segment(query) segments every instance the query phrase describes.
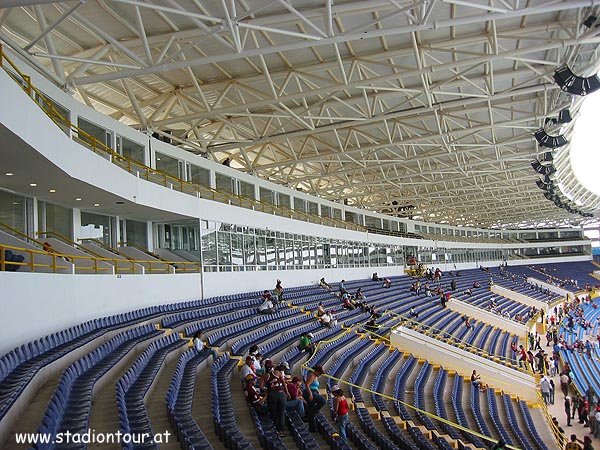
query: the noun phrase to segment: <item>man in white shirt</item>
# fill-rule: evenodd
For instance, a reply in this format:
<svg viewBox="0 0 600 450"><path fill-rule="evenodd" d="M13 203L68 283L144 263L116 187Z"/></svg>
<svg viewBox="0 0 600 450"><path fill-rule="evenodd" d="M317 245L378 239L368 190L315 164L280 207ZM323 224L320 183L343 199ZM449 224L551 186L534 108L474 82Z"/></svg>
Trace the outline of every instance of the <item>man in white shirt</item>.
<svg viewBox="0 0 600 450"><path fill-rule="evenodd" d="M241 369L241 376L242 380L246 380L247 375L252 375L256 376L253 364L254 360L255 359L251 356L247 356L244 364Z"/></svg>
<svg viewBox="0 0 600 450"><path fill-rule="evenodd" d="M258 311L261 314L270 314L275 313L276 310L274 305L271 299L267 299L259 306Z"/></svg>

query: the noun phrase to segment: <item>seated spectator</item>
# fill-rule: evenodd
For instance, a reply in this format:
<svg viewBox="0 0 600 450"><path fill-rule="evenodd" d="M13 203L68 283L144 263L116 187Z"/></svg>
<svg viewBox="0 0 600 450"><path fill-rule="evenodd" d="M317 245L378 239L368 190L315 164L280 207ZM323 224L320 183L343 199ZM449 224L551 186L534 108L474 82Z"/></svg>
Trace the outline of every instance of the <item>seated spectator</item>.
<svg viewBox="0 0 600 450"><path fill-rule="evenodd" d="M414 319L416 319L418 318L418 314L415 309L416 308L412 307L411 308L409 312L409 316Z"/></svg>
<svg viewBox="0 0 600 450"><path fill-rule="evenodd" d="M43 243L43 247L42 247L44 251L53 254L55 254L64 260L68 262L70 262L70 260L64 255L55 250L52 245L48 242L47 241Z"/></svg>
<svg viewBox="0 0 600 450"><path fill-rule="evenodd" d="M263 314L272 314L276 312L276 308L270 296L258 307L258 313Z"/></svg>
<svg viewBox="0 0 600 450"><path fill-rule="evenodd" d="M244 390L244 394L245 398L249 405L253 407L256 411L262 414L266 414L268 412L267 407L265 403L267 397L260 393L260 390L256 387L256 383L257 379L255 375L250 374L245 377L246 382L246 386Z"/></svg>
<svg viewBox="0 0 600 450"><path fill-rule="evenodd" d="M330 310L329 314L331 322L330 323L330 328L332 328L336 327L338 323L337 316L334 309L333 309L331 310Z"/></svg>
<svg viewBox="0 0 600 450"><path fill-rule="evenodd" d="M373 273L372 277L372 281L381 281L381 278L378 277L378 273L376 272L374 273Z"/></svg>
<svg viewBox="0 0 600 450"><path fill-rule="evenodd" d="M339 285L339 291L340 297L343 293L348 292L345 287L345 281L346 280L342 279Z"/></svg>
<svg viewBox="0 0 600 450"><path fill-rule="evenodd" d="M354 296L355 299L358 300L366 300L366 297L362 292L361 288L359 287L356 292Z"/></svg>
<svg viewBox="0 0 600 450"><path fill-rule="evenodd" d="M315 336L311 333L303 333L300 338L299 345L298 347L300 352L302 352L306 351L310 355L308 356L312 356L315 351L316 347L315 343L311 342L314 337Z"/></svg>
<svg viewBox="0 0 600 450"><path fill-rule="evenodd" d="M326 313L323 302L319 302L316 313L317 317L320 318Z"/></svg>
<svg viewBox="0 0 600 450"><path fill-rule="evenodd" d="M472 385L478 388L482 391L486 390L485 389L484 386L481 381L481 378L479 374L478 375L475 369L474 369L471 376L471 381Z"/></svg>
<svg viewBox="0 0 600 450"><path fill-rule="evenodd" d="M288 392L290 397L286 402L286 409L291 410L295 410L301 417L305 417L305 405L306 401L302 394L302 379L296 376L292 378L290 374L286 374L285 378L287 385Z"/></svg>
<svg viewBox="0 0 600 450"><path fill-rule="evenodd" d="M375 323L375 318L371 318L364 326L365 331L376 332L378 331L380 327L379 325Z"/></svg>
<svg viewBox="0 0 600 450"><path fill-rule="evenodd" d="M383 283L382 287L385 288L391 288L392 282L387 278L386 277L383 281Z"/></svg>
<svg viewBox="0 0 600 450"><path fill-rule="evenodd" d="M330 314L326 311L320 318L320 321L322 325L327 327L330 328L332 327L331 321L332 321Z"/></svg>
<svg viewBox="0 0 600 450"><path fill-rule="evenodd" d="M343 308L349 310L354 310L355 308L355 306L351 299L351 298L348 294L344 294L342 297L343 301Z"/></svg>
<svg viewBox="0 0 600 450"><path fill-rule="evenodd" d="M331 290L331 286L326 282L324 277L320 279L319 286L322 288L326 289L330 291Z"/></svg>
<svg viewBox="0 0 600 450"><path fill-rule="evenodd" d="M207 338L202 338L202 332L198 331L194 336L193 343L196 349L200 353L207 352L211 354L213 358L213 363L218 359L218 355L216 351L211 347L209 342Z"/></svg>
<svg viewBox="0 0 600 450"><path fill-rule="evenodd" d="M14 251L8 249L4 249L4 271L18 271L21 266L20 262L22 264L25 259L23 255L17 254L12 252Z"/></svg>
<svg viewBox="0 0 600 450"><path fill-rule="evenodd" d="M255 368L254 367L254 359L252 356L248 355L245 360L245 364L242 366L241 371L241 376L242 380L246 380L248 375L256 376Z"/></svg>
<svg viewBox="0 0 600 450"><path fill-rule="evenodd" d="M480 287L480 283L476 281L474 281L472 287L474 288L478 288Z"/></svg>

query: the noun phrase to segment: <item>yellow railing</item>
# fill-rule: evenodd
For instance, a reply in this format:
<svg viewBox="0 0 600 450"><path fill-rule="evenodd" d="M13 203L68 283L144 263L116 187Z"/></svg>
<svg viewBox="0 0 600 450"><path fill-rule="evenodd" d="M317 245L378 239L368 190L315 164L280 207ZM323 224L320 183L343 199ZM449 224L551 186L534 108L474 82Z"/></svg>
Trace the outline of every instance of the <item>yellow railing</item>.
<svg viewBox="0 0 600 450"><path fill-rule="evenodd" d="M242 196L186 181L165 172L151 168L121 155L111 148L71 122L57 111L53 102L46 97L44 93L32 85L30 77L21 72L17 66L8 58L0 43L0 64L11 78L17 82L23 89L41 108L60 129L70 131L73 139L108 159L114 164L129 172L146 180L185 193L201 198L276 215L317 224L353 230L366 231L366 228L356 224L337 219L323 217L303 212Z"/></svg>
<svg viewBox="0 0 600 450"><path fill-rule="evenodd" d="M72 266L70 264L65 264L66 260L61 255L48 253L42 250L30 249L2 244L0 244L0 271L6 271L9 265L18 266L17 271L21 268L27 267L30 272L35 272L42 268L47 269L52 273L70 270ZM6 261L6 250L10 250L14 254L24 256L24 262ZM39 257L43 255L44 256L51 257L51 263L39 262Z"/></svg>

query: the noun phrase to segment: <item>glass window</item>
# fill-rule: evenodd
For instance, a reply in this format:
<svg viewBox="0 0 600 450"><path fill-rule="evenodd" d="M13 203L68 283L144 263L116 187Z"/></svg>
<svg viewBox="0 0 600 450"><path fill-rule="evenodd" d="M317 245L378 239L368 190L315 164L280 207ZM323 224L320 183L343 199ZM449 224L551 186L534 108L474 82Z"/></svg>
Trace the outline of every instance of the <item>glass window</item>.
<svg viewBox="0 0 600 450"><path fill-rule="evenodd" d="M72 210L61 206L50 204L45 204L45 216L46 222L44 228L40 227L40 229L44 229L47 231L53 231L71 240L73 236L73 226L72 228L73 219Z"/></svg>
<svg viewBox="0 0 600 450"><path fill-rule="evenodd" d="M244 241L244 259L246 265L253 265L258 264L256 256L257 251L256 246L258 244L257 240L255 243L255 235L243 235Z"/></svg>
<svg viewBox="0 0 600 450"><path fill-rule="evenodd" d="M240 266L244 264L243 253L243 234L233 233L231 235L231 255L232 259L231 260L232 264Z"/></svg>
<svg viewBox="0 0 600 450"><path fill-rule="evenodd" d="M224 175L220 173L216 173L216 189L222 191L232 193L234 192L234 181L231 177Z"/></svg>
<svg viewBox="0 0 600 450"><path fill-rule="evenodd" d="M278 194L278 205L285 208L291 209L290 196L285 194L279 193Z"/></svg>
<svg viewBox="0 0 600 450"><path fill-rule="evenodd" d="M324 217L330 218L332 213L331 212L331 208L328 206L322 205L321 208L321 216Z"/></svg>
<svg viewBox="0 0 600 450"><path fill-rule="evenodd" d="M255 186L252 184L247 182L241 181L239 181L239 189L238 194L243 197L254 200L255 198Z"/></svg>
<svg viewBox="0 0 600 450"><path fill-rule="evenodd" d="M217 254L216 235L216 231L202 230L202 239L201 237L202 248L203 264L207 266L215 266L217 263Z"/></svg>
<svg viewBox="0 0 600 450"><path fill-rule="evenodd" d="M341 209L333 208L335 209L332 209L333 214L333 218L336 219L341 220L342 216L342 212Z"/></svg>
<svg viewBox="0 0 600 450"><path fill-rule="evenodd" d="M36 100L40 106L46 113L50 115L62 130L65 134L69 135L70 129L70 111L52 99L46 96L43 98L36 93Z"/></svg>
<svg viewBox="0 0 600 450"><path fill-rule="evenodd" d="M231 253L230 234L227 232L219 231L217 236L218 242L217 241L218 255L218 262L220 266L225 265L231 265Z"/></svg>
<svg viewBox="0 0 600 450"><path fill-rule="evenodd" d="M78 127L84 132L79 134L79 140L87 146L91 148L93 147L93 141L98 142L112 148L112 133L108 130L90 122L86 120L81 117L78 117Z"/></svg>
<svg viewBox="0 0 600 450"><path fill-rule="evenodd" d="M274 193L272 190L262 187L261 186L259 190L260 196L260 201L263 202L267 203L274 204Z"/></svg>
<svg viewBox="0 0 600 450"><path fill-rule="evenodd" d="M145 147L142 145L123 137L119 136L117 138L117 152L127 159L135 161L141 164L144 164L145 158Z"/></svg>
<svg viewBox="0 0 600 450"><path fill-rule="evenodd" d="M146 249L148 244L147 237L148 237L147 230L147 224L144 222L135 221L131 220L126 220L126 234L125 238L126 242L135 244L140 246Z"/></svg>
<svg viewBox="0 0 600 450"><path fill-rule="evenodd" d="M156 160L156 165L155 163L156 170L164 172L177 178L180 178L180 174L179 169L180 167L179 160L170 156L162 154L157 152L155 160Z"/></svg>
<svg viewBox="0 0 600 450"><path fill-rule="evenodd" d="M189 172L188 181L203 186L210 187L210 170L194 165L189 165Z"/></svg>
<svg viewBox="0 0 600 450"><path fill-rule="evenodd" d="M110 217L86 212L81 212L81 223L80 238L93 238L101 241L108 246L112 246L111 237L111 232Z"/></svg>
<svg viewBox="0 0 600 450"><path fill-rule="evenodd" d="M23 233L26 233L26 223L25 219L26 215L25 202L25 198L11 193L0 190L0 222L9 226ZM10 232L9 230L3 229L3 231Z"/></svg>
<svg viewBox="0 0 600 450"><path fill-rule="evenodd" d="M307 204L307 212L308 212L313 215L318 215L318 205L317 203L308 201Z"/></svg>
<svg viewBox="0 0 600 450"><path fill-rule="evenodd" d="M294 210L298 211L305 212L305 200L297 198L294 197L293 202L294 200Z"/></svg>

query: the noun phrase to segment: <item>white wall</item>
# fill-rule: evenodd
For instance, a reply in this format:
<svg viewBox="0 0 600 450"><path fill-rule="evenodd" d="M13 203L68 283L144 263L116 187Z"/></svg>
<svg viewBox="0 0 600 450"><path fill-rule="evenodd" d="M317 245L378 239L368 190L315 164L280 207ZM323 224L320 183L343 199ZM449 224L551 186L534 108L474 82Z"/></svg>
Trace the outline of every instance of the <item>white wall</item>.
<svg viewBox="0 0 600 450"><path fill-rule="evenodd" d="M92 319L134 310L159 304L165 304L189 300L198 300L201 296L199 274L155 275L124 275L120 276L102 275L83 275L0 272L0 285L2 289L2 338L0 342L0 355L19 345L52 333Z"/></svg>
<svg viewBox="0 0 600 450"><path fill-rule="evenodd" d="M497 327L523 338L525 337L528 330L526 325L516 322L512 320L508 320L498 315L452 297L447 304L448 308L463 315L465 314L487 324Z"/></svg>

